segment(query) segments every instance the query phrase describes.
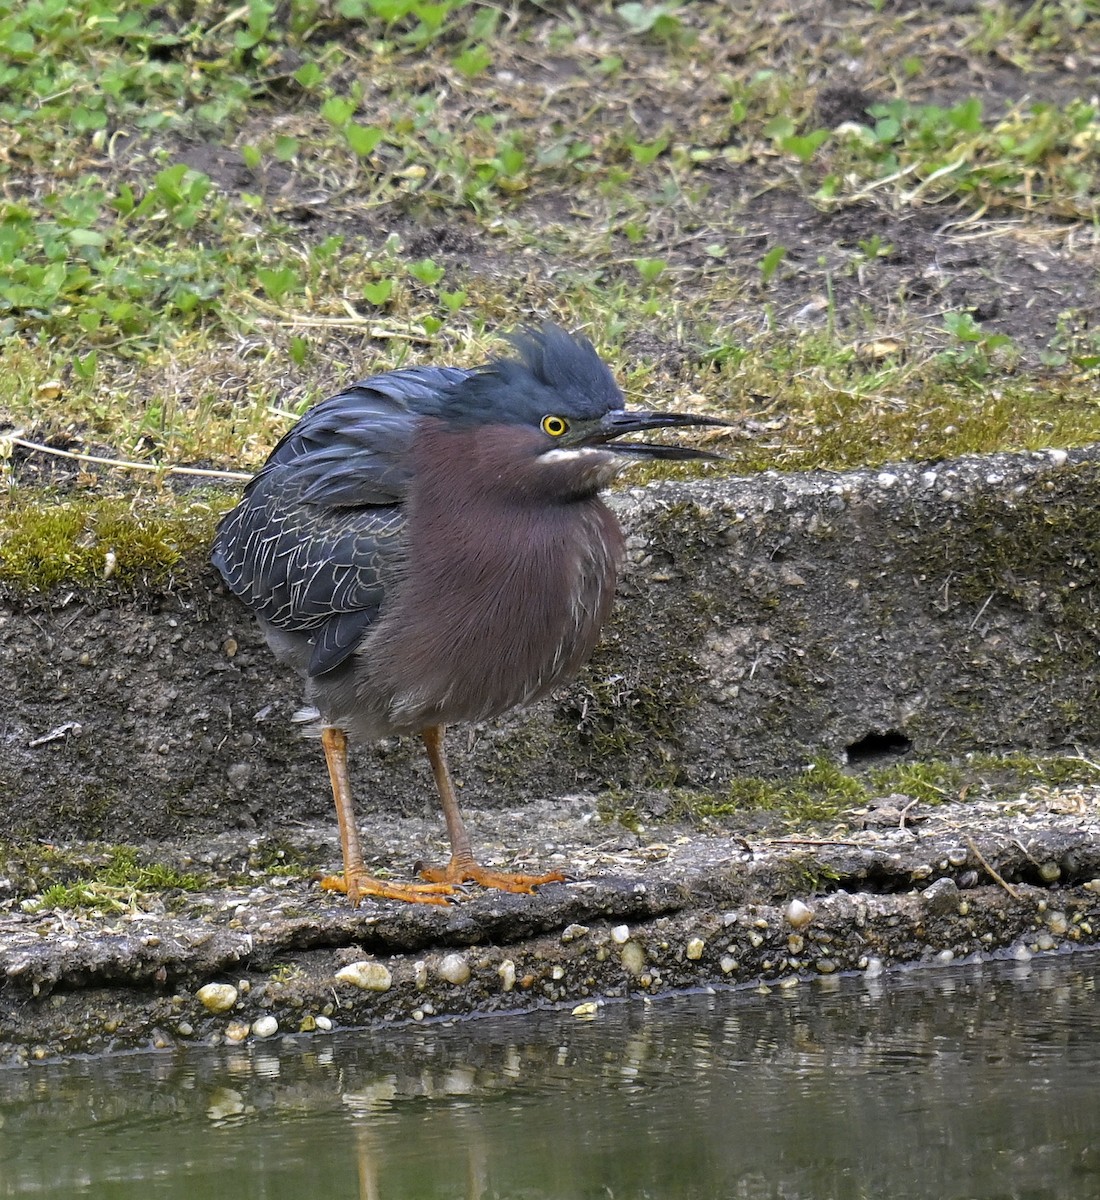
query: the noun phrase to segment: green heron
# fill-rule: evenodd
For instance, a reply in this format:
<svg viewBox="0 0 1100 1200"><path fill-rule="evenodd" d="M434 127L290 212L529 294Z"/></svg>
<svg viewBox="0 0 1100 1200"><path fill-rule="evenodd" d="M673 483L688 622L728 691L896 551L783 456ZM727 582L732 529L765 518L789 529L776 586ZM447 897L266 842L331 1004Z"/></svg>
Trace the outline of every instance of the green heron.
<svg viewBox="0 0 1100 1200"><path fill-rule="evenodd" d="M615 440L626 434L667 427L723 424L704 416L627 410L613 376L590 342L551 325L512 336L516 354L475 369L417 367L395 370L359 382L313 408L284 436L217 531L212 560L230 589L254 612L274 654L300 672L326 757L340 830L344 874L322 880L325 889L345 891L354 905L365 895L441 904L465 881L521 893L564 876L503 873L477 864L459 811L443 747L446 724L482 721L538 699L574 676L591 654L611 607L624 541L618 523L598 495L632 459L714 459L702 450ZM347 736L369 740L416 733L425 742L452 847L449 865L420 871L427 883L397 884L370 877L363 860L347 769Z"/></svg>

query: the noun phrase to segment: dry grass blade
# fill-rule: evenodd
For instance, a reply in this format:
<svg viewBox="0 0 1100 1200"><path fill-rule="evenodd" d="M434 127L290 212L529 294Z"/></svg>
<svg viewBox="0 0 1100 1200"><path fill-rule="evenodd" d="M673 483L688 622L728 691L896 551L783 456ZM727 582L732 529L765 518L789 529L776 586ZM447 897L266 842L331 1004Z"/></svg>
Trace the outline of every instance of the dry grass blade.
<svg viewBox="0 0 1100 1200"><path fill-rule="evenodd" d="M48 455L126 470L137 470L170 475L182 475L230 481L249 481L253 476L249 473L216 469L186 467L138 462L57 449L13 435L1 439L11 445Z"/></svg>

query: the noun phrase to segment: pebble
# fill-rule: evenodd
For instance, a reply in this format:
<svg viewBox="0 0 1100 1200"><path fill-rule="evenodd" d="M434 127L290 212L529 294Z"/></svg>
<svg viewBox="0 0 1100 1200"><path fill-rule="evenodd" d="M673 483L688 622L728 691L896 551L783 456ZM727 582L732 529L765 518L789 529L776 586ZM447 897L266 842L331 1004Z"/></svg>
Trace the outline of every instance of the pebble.
<svg viewBox="0 0 1100 1200"><path fill-rule="evenodd" d="M1057 863L1051 860L1047 860L1042 863L1039 868L1040 877L1046 882L1051 883L1057 881L1061 876L1061 868Z"/></svg>
<svg viewBox="0 0 1100 1200"><path fill-rule="evenodd" d="M617 944L622 945L626 944L629 939L630 933L628 925L622 924L611 929L610 934L611 940Z"/></svg>
<svg viewBox="0 0 1100 1200"><path fill-rule="evenodd" d="M269 1038L275 1035L279 1029L278 1020L273 1016L269 1015L265 1015L254 1021L251 1027L251 1031L257 1038Z"/></svg>
<svg viewBox="0 0 1100 1200"><path fill-rule="evenodd" d="M212 983L201 986L196 993L197 998L207 1010L213 1013L220 1013L228 1011L236 1004L238 997L238 990L231 985Z"/></svg>
<svg viewBox="0 0 1100 1200"><path fill-rule="evenodd" d="M589 932L589 928L579 924L570 924L561 932L561 941L564 943L572 942L586 936Z"/></svg>
<svg viewBox="0 0 1100 1200"><path fill-rule="evenodd" d="M884 973L885 968L882 960L876 956L871 956L866 961L866 965L864 969L864 974L866 978L876 978L880 976Z"/></svg>
<svg viewBox="0 0 1100 1200"><path fill-rule="evenodd" d="M930 914L943 916L958 910L959 899L959 889L952 879L944 877L935 881L921 892L921 903Z"/></svg>
<svg viewBox="0 0 1100 1200"><path fill-rule="evenodd" d="M335 974L335 978L338 982L348 984L365 991L386 992L392 985L392 974L383 963L361 960L340 968Z"/></svg>
<svg viewBox="0 0 1100 1200"><path fill-rule="evenodd" d="M639 943L629 940L623 947L620 958L623 968L632 974L637 975L643 970L646 962L645 952Z"/></svg>
<svg viewBox="0 0 1100 1200"><path fill-rule="evenodd" d="M315 1022L317 1030L324 1032L330 1032L332 1028L332 1021L327 1016L321 1015L315 1016Z"/></svg>
<svg viewBox="0 0 1100 1200"><path fill-rule="evenodd" d="M1025 945L1021 943L1014 949L1012 957L1016 962L1030 962L1033 956L1031 950Z"/></svg>
<svg viewBox="0 0 1100 1200"><path fill-rule="evenodd" d="M784 911L784 917L788 924L797 929L801 928L807 925L813 920L814 912L809 906L797 899L791 899Z"/></svg>
<svg viewBox="0 0 1100 1200"><path fill-rule="evenodd" d="M579 1004L571 1010L571 1015L580 1018L590 1018L596 1015L598 1008L598 1003L589 1001Z"/></svg>
<svg viewBox="0 0 1100 1200"><path fill-rule="evenodd" d="M1069 456L1066 451L1062 449L1052 449L1047 450L1047 456L1051 464L1055 467L1059 467L1064 466Z"/></svg>
<svg viewBox="0 0 1100 1200"><path fill-rule="evenodd" d="M443 957L438 969L439 976L447 982L455 986L461 986L469 981L471 972L465 956L454 952Z"/></svg>
<svg viewBox="0 0 1100 1200"><path fill-rule="evenodd" d="M685 954L688 960L696 961L702 958L705 947L705 941L700 938L696 937L689 940L685 949Z"/></svg>
<svg viewBox="0 0 1100 1200"><path fill-rule="evenodd" d="M960 867L966 864L968 860L968 851L966 847L957 846L950 849L947 854L947 860L948 864L954 867Z"/></svg>
<svg viewBox="0 0 1100 1200"><path fill-rule="evenodd" d="M250 1027L247 1023L238 1021L233 1021L225 1028L224 1035L225 1039L230 1042L237 1043L243 1042L248 1036L250 1031Z"/></svg>
<svg viewBox="0 0 1100 1200"><path fill-rule="evenodd" d="M427 988L429 980L429 975L427 965L424 960L417 960L413 966L414 981L417 989L422 991Z"/></svg>
<svg viewBox="0 0 1100 1200"><path fill-rule="evenodd" d="M719 962L720 968L724 974L728 974L737 969L739 965L738 960L730 956L723 956Z"/></svg>
<svg viewBox="0 0 1100 1200"><path fill-rule="evenodd" d="M1065 913L1058 911L1051 911L1046 919L1047 925L1051 933L1057 936L1062 936L1068 931L1068 923Z"/></svg>
<svg viewBox="0 0 1100 1200"><path fill-rule="evenodd" d="M513 961L509 959L503 960L498 968L497 972L501 979L503 991L508 992L512 990L516 981L516 969Z"/></svg>

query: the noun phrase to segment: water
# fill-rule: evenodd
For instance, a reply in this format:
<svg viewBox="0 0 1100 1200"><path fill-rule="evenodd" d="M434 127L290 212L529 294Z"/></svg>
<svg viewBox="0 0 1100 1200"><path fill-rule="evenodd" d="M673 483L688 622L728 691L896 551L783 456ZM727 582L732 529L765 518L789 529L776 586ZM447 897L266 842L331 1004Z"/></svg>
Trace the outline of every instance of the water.
<svg viewBox="0 0 1100 1200"><path fill-rule="evenodd" d="M98 1200L489 1200L772 1200L1097 1200L1100 1196L1100 955L1080 955L1019 966L957 968L865 979L827 980L769 993L741 992L605 1007L590 1021L555 1012L299 1040L295 1043L81 1061L0 1072L0 1197L94 1197Z"/></svg>

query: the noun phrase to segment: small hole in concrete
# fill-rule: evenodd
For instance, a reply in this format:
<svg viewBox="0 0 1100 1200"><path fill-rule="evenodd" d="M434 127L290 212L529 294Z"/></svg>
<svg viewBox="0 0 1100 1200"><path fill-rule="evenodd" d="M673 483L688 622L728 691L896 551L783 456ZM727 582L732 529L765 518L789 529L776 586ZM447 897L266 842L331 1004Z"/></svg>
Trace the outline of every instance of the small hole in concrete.
<svg viewBox="0 0 1100 1200"><path fill-rule="evenodd" d="M898 730L889 730L884 732L875 731L869 732L846 748L847 761L849 765L869 764L900 757L908 753L912 747L912 741Z"/></svg>

